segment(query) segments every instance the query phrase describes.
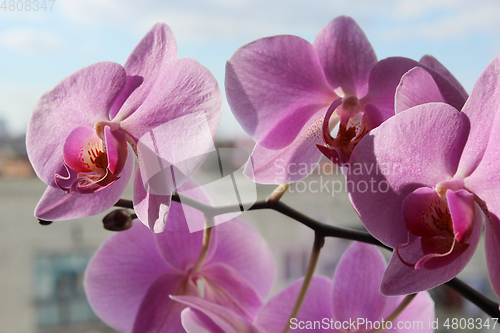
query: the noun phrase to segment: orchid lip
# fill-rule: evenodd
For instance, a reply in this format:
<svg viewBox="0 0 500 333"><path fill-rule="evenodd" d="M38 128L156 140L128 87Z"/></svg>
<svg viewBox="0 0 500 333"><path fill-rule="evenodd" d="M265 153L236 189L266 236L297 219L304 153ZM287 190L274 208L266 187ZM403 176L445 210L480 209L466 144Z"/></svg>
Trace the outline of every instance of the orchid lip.
<svg viewBox="0 0 500 333"><path fill-rule="evenodd" d="M468 248L469 244L467 243L473 232L475 216L474 195L463 189L455 191L444 187L460 188L461 180L441 182L436 188L422 187L409 194L403 202L402 214L408 233L408 240L410 233L420 239L423 255L413 264L406 261L400 253L401 248L407 246L410 242L399 244L396 248L396 252L402 263L415 269L426 268L431 269L441 267L453 261Z"/></svg>
<svg viewBox="0 0 500 333"><path fill-rule="evenodd" d="M324 142L327 146L321 146L317 145L320 151L329 159L334 163L348 163L353 150L362 138L374 127L378 126L380 123L372 124L373 120L367 115L366 110L362 111L360 100L355 96L350 96L346 98L338 98L330 105L324 118L322 129ZM330 123L334 113L340 118L340 122L338 132L334 139L330 132Z"/></svg>
<svg viewBox="0 0 500 333"><path fill-rule="evenodd" d="M88 193L93 193L99 191L108 187L119 179L119 175L123 169L127 156L128 146L127 148L126 134L118 130L114 130L109 126L103 122L95 124L94 128L85 126L81 126L74 129L67 137L63 149L64 155L63 164L66 169L68 176L55 175L55 182L58 187L67 192ZM79 172L76 178L71 176L70 169L74 171ZM109 124L114 128L119 128L119 124ZM98 131L103 132L100 137Z"/></svg>

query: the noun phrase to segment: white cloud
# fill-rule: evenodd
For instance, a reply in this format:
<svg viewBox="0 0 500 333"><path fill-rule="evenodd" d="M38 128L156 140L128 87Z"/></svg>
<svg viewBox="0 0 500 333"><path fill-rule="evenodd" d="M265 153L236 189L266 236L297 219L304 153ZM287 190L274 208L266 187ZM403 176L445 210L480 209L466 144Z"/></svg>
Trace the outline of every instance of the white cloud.
<svg viewBox="0 0 500 333"><path fill-rule="evenodd" d="M6 48L16 52L28 55L37 55L64 51L65 45L61 39L55 34L51 32L32 28L18 28L0 33L0 44Z"/></svg>
<svg viewBox="0 0 500 333"><path fill-rule="evenodd" d="M500 3L495 3L487 1L479 2L474 3L470 2L459 6L450 6L447 11L434 12L422 14L419 21L408 24L395 30L387 30L385 36L391 40L400 40L406 38L420 38L445 41L451 39L460 39L465 38L474 33L484 34L484 35L496 33L500 27L500 20L497 19L500 15ZM433 18L432 14L440 14L437 18ZM449 1L441 0L442 5Z"/></svg>
<svg viewBox="0 0 500 333"><path fill-rule="evenodd" d="M277 0L273 1L255 0L209 0L173 1L145 0L140 2L133 0L75 0L60 3L60 10L67 19L77 21L84 25L120 26L140 36L156 22L166 22L172 29L177 37L187 42L197 43L202 42L248 40L268 35L285 33L306 35L311 38L330 20L339 15L351 15L374 34L378 34L392 40L397 40L412 37L439 39L454 38L473 31L488 32L492 27L496 27L500 12L499 3L493 0L470 1L466 0L390 0L384 1L360 0L355 2L347 0L317 0L313 1L293 0ZM397 30L389 30L386 26L398 26Z"/></svg>

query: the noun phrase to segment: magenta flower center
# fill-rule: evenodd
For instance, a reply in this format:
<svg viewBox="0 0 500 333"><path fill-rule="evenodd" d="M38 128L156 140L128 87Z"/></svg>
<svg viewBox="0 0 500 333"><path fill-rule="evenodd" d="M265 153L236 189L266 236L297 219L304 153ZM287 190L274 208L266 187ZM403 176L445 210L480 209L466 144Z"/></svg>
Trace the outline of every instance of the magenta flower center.
<svg viewBox="0 0 500 333"><path fill-rule="evenodd" d="M334 101L326 113L322 129L325 146L317 145L321 152L334 163L341 164L348 163L353 150L363 137L372 129L380 124L379 113L375 107L371 106L368 109L364 108L359 99L355 96L350 96L345 98ZM340 119L338 133L334 139L331 135L331 119L335 112Z"/></svg>
<svg viewBox="0 0 500 333"><path fill-rule="evenodd" d="M435 189L424 187L420 188L409 194L403 202L402 211L404 221L409 234L419 238L423 254L414 264L410 264L399 251L409 244L399 244L396 250L402 262L411 267L432 269L441 267L454 260L470 246L467 242L472 234L474 223L474 195L464 189L454 190L447 188L447 184L456 188L456 182L448 184L442 182Z"/></svg>
<svg viewBox="0 0 500 333"><path fill-rule="evenodd" d="M68 192L89 193L93 193L101 190L109 186L119 179L119 175L123 169L127 156L127 152L128 148L126 138L126 134L120 131L119 124L112 126L96 124L95 129L85 126L81 126L74 129L67 137L63 149L64 163L68 170L68 176L55 175L55 182L62 189ZM76 176L70 170L78 172ZM113 126L116 130L111 130Z"/></svg>

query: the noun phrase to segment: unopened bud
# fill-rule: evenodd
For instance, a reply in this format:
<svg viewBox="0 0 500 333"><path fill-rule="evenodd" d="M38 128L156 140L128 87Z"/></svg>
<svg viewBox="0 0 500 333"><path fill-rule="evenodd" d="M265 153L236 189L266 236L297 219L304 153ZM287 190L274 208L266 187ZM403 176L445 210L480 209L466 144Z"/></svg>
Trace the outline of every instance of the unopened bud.
<svg viewBox="0 0 500 333"><path fill-rule="evenodd" d="M106 215L103 219L103 224L105 229L112 231L122 231L128 229L132 226L134 216L132 214L129 210L125 209L118 209Z"/></svg>
<svg viewBox="0 0 500 333"><path fill-rule="evenodd" d="M44 220L40 219L38 219L39 224L45 226L52 224L53 221Z"/></svg>

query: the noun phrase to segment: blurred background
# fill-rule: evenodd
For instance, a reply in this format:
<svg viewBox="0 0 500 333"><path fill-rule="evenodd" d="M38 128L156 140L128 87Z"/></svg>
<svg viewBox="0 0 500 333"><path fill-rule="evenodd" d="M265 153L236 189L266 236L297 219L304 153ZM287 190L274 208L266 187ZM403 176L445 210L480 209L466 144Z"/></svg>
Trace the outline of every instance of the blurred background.
<svg viewBox="0 0 500 333"><path fill-rule="evenodd" d="M177 39L179 57L193 57L211 70L223 88L225 62L239 46L259 38L277 34L294 34L311 41L319 30L337 15L351 15L365 32L380 59L392 56L404 56L417 60L425 54L432 54L447 67L470 93L475 81L487 64L500 53L500 2L493 0L389 0L383 1L313 0L309 1L283 0L207 0L191 1L65 0L45 1L45 9L27 10L28 0L0 1L0 329L0 333L114 332L99 321L86 302L82 284L83 272L94 250L112 233L102 228L102 215L85 219L57 222L49 226L40 226L33 216L33 210L46 186L34 175L26 155L24 136L30 113L40 96L63 78L81 68L99 61L112 61L123 63L142 36L157 22L165 22L171 27ZM241 216L256 228L267 239L274 254L278 272L274 294L304 274L313 240L313 232L276 212L246 212ZM296 185L282 200L312 217L327 223L355 228L362 227L345 193L314 193ZM440 319L485 317L482 312L445 286L432 291ZM224 101L223 117L216 142L217 147L236 147L251 151L253 143L241 129ZM481 243L473 260L461 275L464 280L487 295L493 297L486 273L483 248ZM350 242L328 238L316 273L331 277L337 260ZM323 169L306 179L305 187L310 181L344 181L337 171L327 172ZM196 175L201 179L218 170L205 165ZM274 187L258 186L258 196L264 199ZM123 197L132 198L129 190Z"/></svg>

